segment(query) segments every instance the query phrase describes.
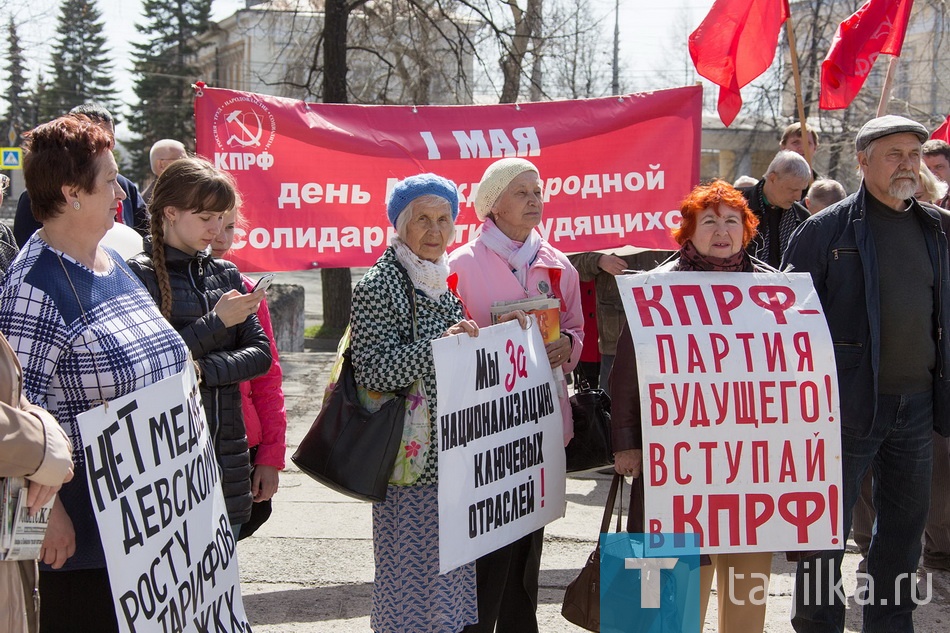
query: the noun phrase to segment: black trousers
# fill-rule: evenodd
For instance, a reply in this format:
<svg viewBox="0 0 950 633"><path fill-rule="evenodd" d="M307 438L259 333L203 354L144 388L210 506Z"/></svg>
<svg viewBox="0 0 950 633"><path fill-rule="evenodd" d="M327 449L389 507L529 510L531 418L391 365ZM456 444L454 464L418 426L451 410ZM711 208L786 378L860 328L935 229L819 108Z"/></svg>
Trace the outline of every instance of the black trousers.
<svg viewBox="0 0 950 633"><path fill-rule="evenodd" d="M67 571L41 571L39 576L40 598L40 633L119 633L107 569L99 569Z"/></svg>
<svg viewBox="0 0 950 633"><path fill-rule="evenodd" d="M544 532L543 528L476 560L476 575L479 622L465 628L462 633L538 633L537 616L539 574Z"/></svg>

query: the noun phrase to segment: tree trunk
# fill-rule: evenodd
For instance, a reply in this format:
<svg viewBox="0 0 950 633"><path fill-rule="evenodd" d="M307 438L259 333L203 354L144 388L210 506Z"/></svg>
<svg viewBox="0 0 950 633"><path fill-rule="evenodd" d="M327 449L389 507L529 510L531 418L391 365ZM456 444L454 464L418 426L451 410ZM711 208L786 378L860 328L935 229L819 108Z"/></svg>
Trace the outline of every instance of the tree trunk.
<svg viewBox="0 0 950 633"><path fill-rule="evenodd" d="M323 99L325 103L347 103L346 77L347 73L346 50L348 17L350 9L346 0L326 0L325 5L323 45L324 44ZM323 309L323 322L325 327L341 330L345 328L349 320L352 297L352 280L350 268L321 269Z"/></svg>

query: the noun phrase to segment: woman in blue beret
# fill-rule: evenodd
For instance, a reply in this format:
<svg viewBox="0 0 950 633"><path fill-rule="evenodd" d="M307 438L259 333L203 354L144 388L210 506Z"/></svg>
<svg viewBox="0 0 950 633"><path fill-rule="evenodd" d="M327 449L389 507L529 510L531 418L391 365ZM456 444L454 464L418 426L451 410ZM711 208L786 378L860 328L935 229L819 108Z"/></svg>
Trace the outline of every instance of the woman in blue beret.
<svg viewBox="0 0 950 633"><path fill-rule="evenodd" d="M351 348L354 373L361 399L379 397L371 392L396 392L414 384L427 401L429 415L417 432L417 441L405 443L384 501L373 505L373 532L375 571L371 627L379 633L454 633L477 620L476 588L474 562L439 576L436 414L436 383L431 340L460 333L478 335L475 323L465 319L462 305L447 286L448 267L445 251L455 232L454 221L460 211L456 184L433 173L408 177L396 185L387 206L388 217L397 231L389 247L355 287L351 315Z"/></svg>

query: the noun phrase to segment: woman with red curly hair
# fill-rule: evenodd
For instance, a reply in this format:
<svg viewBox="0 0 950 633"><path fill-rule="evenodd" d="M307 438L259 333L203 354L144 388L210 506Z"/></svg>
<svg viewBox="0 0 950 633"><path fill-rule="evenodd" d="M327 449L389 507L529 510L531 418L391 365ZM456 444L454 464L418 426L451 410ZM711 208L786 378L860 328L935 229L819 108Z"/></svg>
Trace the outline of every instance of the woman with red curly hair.
<svg viewBox="0 0 950 633"><path fill-rule="evenodd" d="M765 266L750 257L745 249L755 235L758 221L741 193L724 181L714 179L711 183L695 187L681 205L682 222L671 234L681 248L672 258L654 271L689 271L752 272ZM704 621L714 574L717 578L719 606L718 632L723 633L762 633L764 626L772 553L742 553L704 556L701 571L701 617ZM625 325L618 342L617 355L609 380L612 399L612 435L616 472L636 478L632 487L627 531L644 533L642 510L642 451L641 410L635 352L631 334Z"/></svg>

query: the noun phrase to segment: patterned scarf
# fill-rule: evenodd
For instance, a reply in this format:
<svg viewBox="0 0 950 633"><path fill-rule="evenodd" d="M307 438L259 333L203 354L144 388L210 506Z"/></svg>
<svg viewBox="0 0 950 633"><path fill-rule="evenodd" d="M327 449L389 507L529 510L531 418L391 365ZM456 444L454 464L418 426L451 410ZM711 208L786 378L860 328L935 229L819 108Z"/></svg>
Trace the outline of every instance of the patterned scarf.
<svg viewBox="0 0 950 633"><path fill-rule="evenodd" d="M479 240L490 250L506 261L523 288L526 286L529 267L536 257L543 241L537 231L532 230L524 243L515 241L506 236L496 225L490 217L484 222Z"/></svg>
<svg viewBox="0 0 950 633"><path fill-rule="evenodd" d="M800 223L793 208L783 210L770 204L764 196L764 179L756 185L754 190L759 202L761 211L756 213L760 221L758 229L758 233L753 242L754 254L756 258L772 264L770 255L772 241L776 237L771 235L768 225L768 209L774 209L780 214L779 221L779 233L778 237L779 257L784 253L792 234ZM775 267L779 267L779 262L774 262Z"/></svg>
<svg viewBox="0 0 950 633"><path fill-rule="evenodd" d="M753 272L753 265L747 252L743 250L729 257L725 258L701 255L691 241L687 241L680 249L676 270L683 271L745 272Z"/></svg>
<svg viewBox="0 0 950 633"><path fill-rule="evenodd" d="M449 272L447 257L444 253L434 262L421 259L410 249L406 243L397 236L390 241L397 259L405 268L414 286L436 301L448 290L447 279Z"/></svg>

